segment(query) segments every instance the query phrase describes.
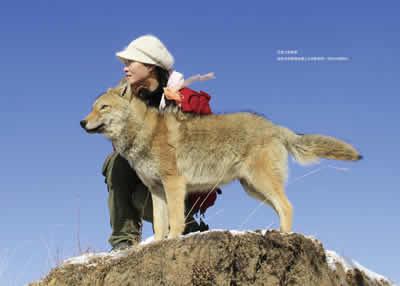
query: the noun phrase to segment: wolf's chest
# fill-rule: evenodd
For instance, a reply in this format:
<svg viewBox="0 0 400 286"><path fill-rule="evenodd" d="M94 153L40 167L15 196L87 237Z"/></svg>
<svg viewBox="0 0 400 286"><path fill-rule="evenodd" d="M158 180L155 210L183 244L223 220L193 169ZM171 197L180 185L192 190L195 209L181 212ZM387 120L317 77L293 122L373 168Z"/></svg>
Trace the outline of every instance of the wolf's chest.
<svg viewBox="0 0 400 286"><path fill-rule="evenodd" d="M157 163L149 158L136 158L132 160L129 160L129 162L132 167L136 172L138 176L144 184L148 187L152 187L156 185L160 185L161 183L161 178L159 169L157 165L159 165Z"/></svg>

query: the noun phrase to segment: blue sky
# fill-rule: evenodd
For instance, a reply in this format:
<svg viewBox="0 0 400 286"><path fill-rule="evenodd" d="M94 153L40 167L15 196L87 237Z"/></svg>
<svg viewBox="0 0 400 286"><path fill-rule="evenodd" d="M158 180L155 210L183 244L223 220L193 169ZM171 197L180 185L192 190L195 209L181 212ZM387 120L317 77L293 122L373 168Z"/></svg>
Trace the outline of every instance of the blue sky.
<svg viewBox="0 0 400 286"><path fill-rule="evenodd" d="M327 248L358 261L365 266L398 282L400 278L398 268L400 252L398 164L400 157L396 149L400 143L398 128L399 116L400 36L399 4L394 1L305 1L203 2L87 1L16 1L0 1L0 74L1 90L0 103L2 199L0 203L0 221L3 228L0 238L0 285L20 285L39 278L49 271L55 260L77 255L79 238L81 249L108 251L109 223L106 186L100 172L104 158L111 150L111 144L100 136L89 136L80 129L79 122L90 110L91 103L99 93L116 84L122 75L122 65L114 55L136 37L148 33L156 34L168 47L176 59L175 68L187 75L214 71L217 78L212 81L194 84L192 88L205 90L211 94L213 111L217 113L250 110L263 114L273 121L301 133L319 133L334 136L350 142L360 150L365 159L355 164L322 160L319 165L301 167L291 160L287 194L294 207L294 231L316 236ZM278 219L270 207L260 207L246 224L245 219L258 204L234 183L223 188L223 194L213 208L208 211L206 220L212 228L243 229L278 228ZM325 61L289 62L277 61L277 50L297 50L300 56L342 56L350 59L342 62ZM144 237L151 235L150 226L146 223Z"/></svg>

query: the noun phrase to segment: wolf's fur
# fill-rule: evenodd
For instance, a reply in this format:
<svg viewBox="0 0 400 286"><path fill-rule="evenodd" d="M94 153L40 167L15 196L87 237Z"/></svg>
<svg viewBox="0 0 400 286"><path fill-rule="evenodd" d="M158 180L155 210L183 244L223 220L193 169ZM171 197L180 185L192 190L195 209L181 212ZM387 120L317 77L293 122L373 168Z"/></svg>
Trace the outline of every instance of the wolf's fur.
<svg viewBox="0 0 400 286"><path fill-rule="evenodd" d="M284 127L276 125L262 117L251 113L237 113L220 115L190 116L168 112L162 113L155 109L147 107L145 103L133 96L129 101L119 95L120 89L109 89L106 93L99 97L93 105L93 110L81 124L89 132L101 133L111 140L119 153L126 158L152 194L154 209L154 221L155 239L161 239L167 235L169 226L169 237L175 237L181 234L184 228L184 198L188 192L208 191L212 188L238 179L245 190L249 195L272 206L280 218L281 231L290 232L292 227L292 207L285 194L284 187L287 174L287 161L288 153L292 154L296 160L303 164L316 161L319 157L340 160L359 160L361 157L351 145L331 137L316 135L299 135Z"/></svg>

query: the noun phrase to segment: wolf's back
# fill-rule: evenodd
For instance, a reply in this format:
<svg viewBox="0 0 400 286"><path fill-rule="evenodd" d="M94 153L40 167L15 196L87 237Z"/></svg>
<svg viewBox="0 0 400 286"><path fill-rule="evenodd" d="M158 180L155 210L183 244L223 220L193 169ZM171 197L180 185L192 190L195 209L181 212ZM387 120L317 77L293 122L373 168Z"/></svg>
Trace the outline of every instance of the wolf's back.
<svg viewBox="0 0 400 286"><path fill-rule="evenodd" d="M355 161L360 160L362 157L356 149L351 145L338 139L328 136L313 134L298 135L289 129L284 127L280 127L280 133L285 145L287 149L300 164L308 164L316 161L320 158L332 159L336 160Z"/></svg>

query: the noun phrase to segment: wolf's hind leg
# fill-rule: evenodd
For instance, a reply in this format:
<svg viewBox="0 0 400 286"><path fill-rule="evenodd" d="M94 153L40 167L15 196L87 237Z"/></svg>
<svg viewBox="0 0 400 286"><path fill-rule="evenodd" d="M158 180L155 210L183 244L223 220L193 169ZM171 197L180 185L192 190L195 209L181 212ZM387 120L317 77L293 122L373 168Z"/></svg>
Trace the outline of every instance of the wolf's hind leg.
<svg viewBox="0 0 400 286"><path fill-rule="evenodd" d="M241 184L250 195L272 206L280 219L280 230L283 232L290 232L292 228L293 209L284 191L284 185L286 173L287 153L283 152L278 152L278 150L272 148L267 151L261 152L253 160L249 160L247 165L248 169L246 170L244 178L240 180Z"/></svg>
<svg viewBox="0 0 400 286"><path fill-rule="evenodd" d="M153 205L153 222L154 236L155 240L160 240L166 237L168 233L168 213L167 204L165 196L162 191L152 191L151 193Z"/></svg>
<svg viewBox="0 0 400 286"><path fill-rule="evenodd" d="M177 237L183 233L185 226L185 216L184 212L185 208L186 182L185 178L181 176L170 176L163 179L163 183L165 192L167 199L169 218L170 231L168 237L169 238L173 238Z"/></svg>
<svg viewBox="0 0 400 286"><path fill-rule="evenodd" d="M280 230L283 232L290 232L292 227L292 207L290 203L284 193L283 190L275 189L269 182L261 184L256 182L257 187L252 186L245 180L241 179L240 181L242 185L248 194L253 197L266 204L270 205L275 211L278 215L280 219Z"/></svg>

